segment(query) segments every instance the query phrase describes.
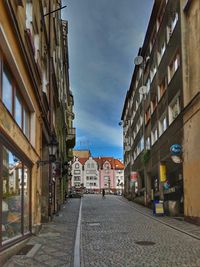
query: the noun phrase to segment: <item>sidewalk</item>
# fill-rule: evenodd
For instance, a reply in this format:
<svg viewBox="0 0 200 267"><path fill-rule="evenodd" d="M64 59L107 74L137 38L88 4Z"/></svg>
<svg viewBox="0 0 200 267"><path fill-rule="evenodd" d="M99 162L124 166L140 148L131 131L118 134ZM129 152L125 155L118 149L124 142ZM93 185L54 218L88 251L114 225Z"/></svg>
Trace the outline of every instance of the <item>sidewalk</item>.
<svg viewBox="0 0 200 267"><path fill-rule="evenodd" d="M154 216L153 214L153 210L152 210L134 202L128 200L124 198L121 198L120 200L125 202L131 206L136 210L142 214L160 222L170 227L182 232L195 238L199 240L200 240L200 226L195 225L187 222L183 220L179 220L173 217L167 216Z"/></svg>
<svg viewBox="0 0 200 267"><path fill-rule="evenodd" d="M64 267L71 267L73 262L74 246L77 223L79 212L80 199L71 199L64 205L59 213L59 216L55 216L52 222L43 225L40 233L36 236L31 237L27 244L25 245L24 250L27 249L27 252L23 253L26 255L16 255L11 258L3 267Z"/></svg>

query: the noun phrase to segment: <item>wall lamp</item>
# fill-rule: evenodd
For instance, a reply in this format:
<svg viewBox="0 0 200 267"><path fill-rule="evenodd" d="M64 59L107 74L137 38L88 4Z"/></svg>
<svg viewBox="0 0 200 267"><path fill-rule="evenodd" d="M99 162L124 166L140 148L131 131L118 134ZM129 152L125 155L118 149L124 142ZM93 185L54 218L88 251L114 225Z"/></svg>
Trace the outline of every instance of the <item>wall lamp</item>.
<svg viewBox="0 0 200 267"><path fill-rule="evenodd" d="M58 147L58 143L55 137L53 136L49 144L48 143L49 155L49 160L39 160L35 163L37 163L37 169L40 165L42 166L47 164L52 163L56 161L56 154Z"/></svg>

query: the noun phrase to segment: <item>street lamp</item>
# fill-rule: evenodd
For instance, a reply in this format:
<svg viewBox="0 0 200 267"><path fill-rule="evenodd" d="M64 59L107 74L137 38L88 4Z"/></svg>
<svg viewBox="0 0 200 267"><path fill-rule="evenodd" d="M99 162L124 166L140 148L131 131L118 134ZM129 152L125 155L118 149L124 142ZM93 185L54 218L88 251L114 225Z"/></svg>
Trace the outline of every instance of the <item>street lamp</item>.
<svg viewBox="0 0 200 267"><path fill-rule="evenodd" d="M58 147L58 143L55 137L56 136L52 136L50 143L48 144L49 154L49 160L39 160L35 163L37 163L37 168L41 165L43 166L44 165L55 162L56 160L56 154Z"/></svg>
<svg viewBox="0 0 200 267"><path fill-rule="evenodd" d="M144 84L144 60L142 56L137 56L134 60L135 65L137 66L141 66L142 70L142 85L139 89L139 94L142 95L143 113L143 136L144 152L146 148L145 131L145 97L147 93L147 88ZM144 159L143 161L144 174L145 188L145 205L147 205L147 178L145 164Z"/></svg>

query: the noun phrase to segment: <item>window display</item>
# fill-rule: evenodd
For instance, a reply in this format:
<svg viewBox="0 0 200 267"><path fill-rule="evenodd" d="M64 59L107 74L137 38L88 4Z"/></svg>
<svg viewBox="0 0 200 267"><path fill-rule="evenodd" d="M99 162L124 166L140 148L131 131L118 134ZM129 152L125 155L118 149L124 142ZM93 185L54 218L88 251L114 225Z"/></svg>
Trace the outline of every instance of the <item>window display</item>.
<svg viewBox="0 0 200 267"><path fill-rule="evenodd" d="M2 222L2 228L1 226L2 234L2 242L8 241L14 238L19 237L26 233L30 230L30 225L29 220L30 216L30 210L29 206L30 202L30 177L29 170L20 159L15 156L6 146L2 146L2 168L1 173L2 177L1 181L2 185Z"/></svg>

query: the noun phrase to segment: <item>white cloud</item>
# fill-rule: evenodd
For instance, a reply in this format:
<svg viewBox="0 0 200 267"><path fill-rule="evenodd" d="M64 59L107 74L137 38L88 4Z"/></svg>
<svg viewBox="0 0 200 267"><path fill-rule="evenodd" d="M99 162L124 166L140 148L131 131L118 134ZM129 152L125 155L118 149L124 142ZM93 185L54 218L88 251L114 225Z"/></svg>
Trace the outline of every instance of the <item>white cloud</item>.
<svg viewBox="0 0 200 267"><path fill-rule="evenodd" d="M93 138L105 143L109 146L113 146L120 147L122 146L122 134L121 130L117 124L116 127L115 127L108 125L102 121L101 121L92 114L84 111L79 110L79 114L77 114L76 119L77 117L76 122L79 128L89 135L91 135Z"/></svg>

